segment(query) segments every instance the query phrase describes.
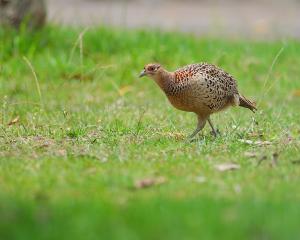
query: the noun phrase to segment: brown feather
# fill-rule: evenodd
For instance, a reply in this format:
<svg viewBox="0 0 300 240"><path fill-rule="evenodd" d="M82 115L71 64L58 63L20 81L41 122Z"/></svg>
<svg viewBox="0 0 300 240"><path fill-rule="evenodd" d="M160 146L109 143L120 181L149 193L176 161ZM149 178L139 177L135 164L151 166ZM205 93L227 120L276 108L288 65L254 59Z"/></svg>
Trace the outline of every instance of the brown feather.
<svg viewBox="0 0 300 240"><path fill-rule="evenodd" d="M242 95L240 95L239 100L240 103L239 106L250 109L253 112L255 112L257 109L254 102L252 102Z"/></svg>

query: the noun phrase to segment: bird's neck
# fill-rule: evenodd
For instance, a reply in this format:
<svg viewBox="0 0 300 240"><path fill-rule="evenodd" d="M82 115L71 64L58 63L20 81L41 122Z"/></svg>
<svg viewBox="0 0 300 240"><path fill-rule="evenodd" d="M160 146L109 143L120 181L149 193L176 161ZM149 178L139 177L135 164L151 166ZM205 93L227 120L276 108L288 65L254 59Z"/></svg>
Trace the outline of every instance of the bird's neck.
<svg viewBox="0 0 300 240"><path fill-rule="evenodd" d="M175 74L173 72L169 72L165 70L163 71L161 71L160 74L156 75L154 78L155 81L158 85L166 94L170 91L174 84L175 78Z"/></svg>

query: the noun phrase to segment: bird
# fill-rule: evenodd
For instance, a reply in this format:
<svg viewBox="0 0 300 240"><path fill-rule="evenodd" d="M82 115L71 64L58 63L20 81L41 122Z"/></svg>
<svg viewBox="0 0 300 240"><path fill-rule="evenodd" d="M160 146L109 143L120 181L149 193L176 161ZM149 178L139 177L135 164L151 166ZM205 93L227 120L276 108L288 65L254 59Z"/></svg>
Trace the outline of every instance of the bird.
<svg viewBox="0 0 300 240"><path fill-rule="evenodd" d="M251 101L239 92L236 79L231 75L215 65L203 62L188 65L180 68L172 72L167 71L160 63L150 63L145 65L139 76L140 77L146 76L154 80L156 83L165 94L171 104L177 109L187 112L194 112L197 116L197 126L196 128L189 137L194 138L205 126L207 121L212 129L212 134L216 137L219 133L215 128L211 120L210 115L221 111L231 106L238 106L249 109L253 112L257 110L255 102Z"/></svg>

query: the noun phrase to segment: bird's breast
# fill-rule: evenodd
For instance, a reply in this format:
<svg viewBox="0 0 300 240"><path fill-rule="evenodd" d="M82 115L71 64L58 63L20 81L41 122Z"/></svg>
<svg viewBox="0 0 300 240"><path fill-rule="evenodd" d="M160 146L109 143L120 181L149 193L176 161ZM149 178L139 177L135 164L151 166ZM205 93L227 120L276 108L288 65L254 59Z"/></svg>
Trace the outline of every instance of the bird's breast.
<svg viewBox="0 0 300 240"><path fill-rule="evenodd" d="M200 96L191 95L187 93L179 93L181 94L171 95L167 95L168 99L173 106L178 109L183 111L199 113L200 112L207 112L210 110L209 109L205 104Z"/></svg>
<svg viewBox="0 0 300 240"><path fill-rule="evenodd" d="M185 96L171 95L167 95L169 102L176 108L183 111L189 111L189 112L193 111L192 105Z"/></svg>

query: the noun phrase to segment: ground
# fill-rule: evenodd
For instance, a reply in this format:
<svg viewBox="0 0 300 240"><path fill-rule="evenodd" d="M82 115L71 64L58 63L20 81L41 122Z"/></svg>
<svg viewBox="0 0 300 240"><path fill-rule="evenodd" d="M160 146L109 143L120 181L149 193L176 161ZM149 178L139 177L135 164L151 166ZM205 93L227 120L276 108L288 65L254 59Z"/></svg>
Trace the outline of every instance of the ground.
<svg viewBox="0 0 300 240"><path fill-rule="evenodd" d="M300 38L300 22L299 20L300 2L292 0L262 0L250 1L228 0L221 1L189 0L185 1L167 0L124 0L120 1L116 0L112 1L94 0L47 0L48 14L48 20L55 23L67 25L94 26L102 25L132 28L173 30L201 35L209 35L225 38L245 37L255 39L273 39Z"/></svg>
<svg viewBox="0 0 300 240"><path fill-rule="evenodd" d="M211 38L202 38L174 33L99 28L86 30L49 26L35 34L22 31L20 35L10 31L0 30L0 92L1 100L0 189L0 239L7 239L127 239L195 239L201 237L205 239L299 239L300 196L299 191L300 178L299 137L300 43L295 40L266 42L241 40L230 41ZM258 111L255 115L247 109L233 108L213 116L213 120L223 134L216 139L211 136L208 127L192 142L187 141L186 136L191 133L196 125L196 116L173 109L155 83L147 78L139 79L138 75L145 63L158 61L171 71L188 63L205 61L219 65L238 79L239 89L243 94L257 102Z"/></svg>

